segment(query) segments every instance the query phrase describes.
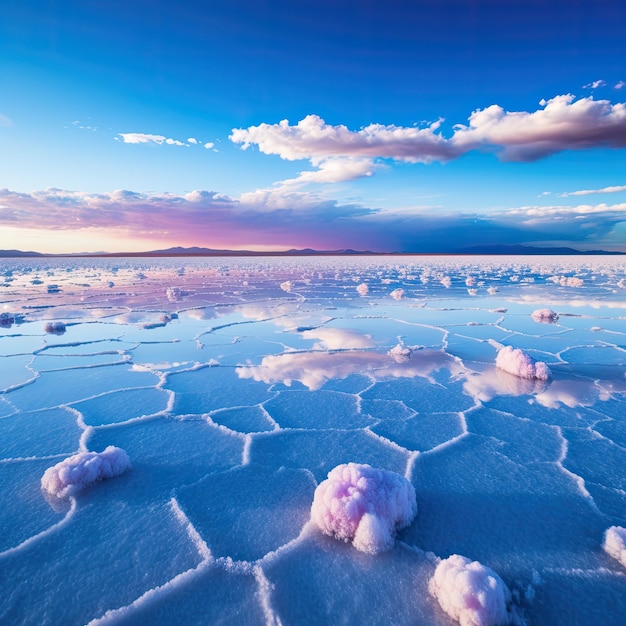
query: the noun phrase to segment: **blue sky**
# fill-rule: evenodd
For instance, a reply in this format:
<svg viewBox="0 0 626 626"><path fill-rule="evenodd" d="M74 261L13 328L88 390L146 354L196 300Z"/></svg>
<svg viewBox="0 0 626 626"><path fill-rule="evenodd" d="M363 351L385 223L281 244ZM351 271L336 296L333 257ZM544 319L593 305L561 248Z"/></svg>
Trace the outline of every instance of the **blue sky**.
<svg viewBox="0 0 626 626"><path fill-rule="evenodd" d="M386 251L445 252L464 246L504 242L626 250L626 6L618 2L578 1L307 2L257 1L102 2L34 1L0 4L0 248L34 249L49 252L145 250L177 245L258 249L351 248Z"/></svg>

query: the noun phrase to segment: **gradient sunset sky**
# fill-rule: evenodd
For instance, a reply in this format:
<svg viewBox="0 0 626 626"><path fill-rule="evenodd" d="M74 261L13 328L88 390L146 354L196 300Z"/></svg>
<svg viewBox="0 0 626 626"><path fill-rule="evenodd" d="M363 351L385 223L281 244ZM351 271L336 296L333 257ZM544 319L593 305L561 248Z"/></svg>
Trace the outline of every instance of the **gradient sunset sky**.
<svg viewBox="0 0 626 626"><path fill-rule="evenodd" d="M391 1L181 0L174 2L135 0L27 0L0 3L0 249L36 250L41 252L140 251L181 245L239 249L348 248L382 251L445 252L468 246L490 244L566 245L581 249L626 249L626 3L606 0Z"/></svg>

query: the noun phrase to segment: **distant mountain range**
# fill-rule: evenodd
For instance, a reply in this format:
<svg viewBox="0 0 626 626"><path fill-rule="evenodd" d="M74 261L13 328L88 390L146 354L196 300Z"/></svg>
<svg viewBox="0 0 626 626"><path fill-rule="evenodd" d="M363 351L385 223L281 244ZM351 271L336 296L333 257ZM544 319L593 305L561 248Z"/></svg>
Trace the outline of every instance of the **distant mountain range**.
<svg viewBox="0 0 626 626"><path fill-rule="evenodd" d="M9 250L0 250L0 258L58 257L148 257L235 256L330 256L337 255L341 256L358 255L387 255L419 254L426 256L430 254L455 255L517 255L521 256L530 255L622 255L626 252L607 251L601 250L582 251L567 247L540 247L520 245L510 245L498 244L494 245L475 246L437 253L409 253L405 252L391 253L385 253L347 249L334 250L294 249L283 251L270 251L263 252L244 250L236 250L214 249L198 247L174 247L166 249L141 252L113 253L99 252L93 253L47 254L31 251Z"/></svg>
<svg viewBox="0 0 626 626"><path fill-rule="evenodd" d="M595 250L581 251L573 248L565 247L539 247L520 245L513 245L497 244L495 245L473 246L456 250L454 254L481 255L621 255L626 254L626 252Z"/></svg>

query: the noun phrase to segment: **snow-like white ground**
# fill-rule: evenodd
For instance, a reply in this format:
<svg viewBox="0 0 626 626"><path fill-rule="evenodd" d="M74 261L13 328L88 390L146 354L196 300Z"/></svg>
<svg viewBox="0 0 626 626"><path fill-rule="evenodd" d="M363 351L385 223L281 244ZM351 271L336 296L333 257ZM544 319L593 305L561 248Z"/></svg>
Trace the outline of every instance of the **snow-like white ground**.
<svg viewBox="0 0 626 626"><path fill-rule="evenodd" d="M515 624L623 626L626 609L626 568L603 547L606 529L626 526L626 259L622 257L436 257L117 259L26 259L2 261L0 282L0 624L398 624L453 625L466 614L450 606L480 607L479 589L508 589L506 619ZM310 517L315 490L333 468L344 463L365 464L406 477L415 489L418 515L375 555L323 533ZM50 495L42 486L43 473L72 456L103 452L110 445L125 451L132 467L120 475L105 472L79 490ZM480 584L459 577L438 586L446 590L445 602L432 591L436 566L456 553L483 575ZM521 363L544 363L550 376L529 378L495 365L497 356L505 347L522 351ZM394 494L375 496L378 509ZM550 310L554 315L532 316L537 310Z"/></svg>

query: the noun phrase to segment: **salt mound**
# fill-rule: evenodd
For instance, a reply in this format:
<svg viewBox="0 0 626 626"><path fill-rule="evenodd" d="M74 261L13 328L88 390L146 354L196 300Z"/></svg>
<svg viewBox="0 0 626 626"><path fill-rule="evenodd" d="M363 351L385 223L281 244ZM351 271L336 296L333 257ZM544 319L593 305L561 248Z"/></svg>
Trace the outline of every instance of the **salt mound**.
<svg viewBox="0 0 626 626"><path fill-rule="evenodd" d="M66 332L66 326L64 322L60 321L55 321L53 322L49 322L45 324L44 329L46 333L50 334L61 335Z"/></svg>
<svg viewBox="0 0 626 626"><path fill-rule="evenodd" d="M328 478L316 488L310 516L323 533L353 544L360 551L375 554L392 548L396 532L410 524L417 513L416 493L413 486L405 477L393 472L374 468L366 464L347 463L337 466L328 474Z"/></svg>
<svg viewBox="0 0 626 626"><path fill-rule="evenodd" d="M626 568L626 528L617 526L611 526L605 533L603 549L611 556L620 562Z"/></svg>
<svg viewBox="0 0 626 626"><path fill-rule="evenodd" d="M293 283L290 281L285 281L280 284L280 288L284 291L288 293L291 292L291 291L293 287Z"/></svg>
<svg viewBox="0 0 626 626"><path fill-rule="evenodd" d="M77 454L67 458L46 470L41 479L41 486L43 490L60 498L64 498L73 495L84 488L100 480L113 477L121 474L131 468L130 460L127 454L123 449L112 446L108 446L105 450L99 453L95 452L86 452Z"/></svg>
<svg viewBox="0 0 626 626"><path fill-rule="evenodd" d="M468 558L455 554L439 563L429 584L429 592L437 598L442 609L451 617L460 622L461 626L500 626L511 623L513 617L507 608L511 601L511 592L496 572L476 561L471 562Z"/></svg>
<svg viewBox="0 0 626 626"><path fill-rule="evenodd" d="M496 367L511 374L522 378L543 380L547 380L550 376L550 371L547 365L543 362L537 362L529 355L520 349L510 347L506 346L499 351L496 360Z"/></svg>
<svg viewBox="0 0 626 626"><path fill-rule="evenodd" d="M534 311L531 315L534 321L541 323L553 323L557 321L559 316L556 312L550 309L546 308L544 309L539 309Z"/></svg>
<svg viewBox="0 0 626 626"><path fill-rule="evenodd" d="M400 301L399 300L403 299L405 295L405 291L401 288L398 288L394 290L389 294L393 299Z"/></svg>
<svg viewBox="0 0 626 626"><path fill-rule="evenodd" d="M362 296L363 296L367 295L369 291L369 286L365 283L361 283L356 287L356 291Z"/></svg>

